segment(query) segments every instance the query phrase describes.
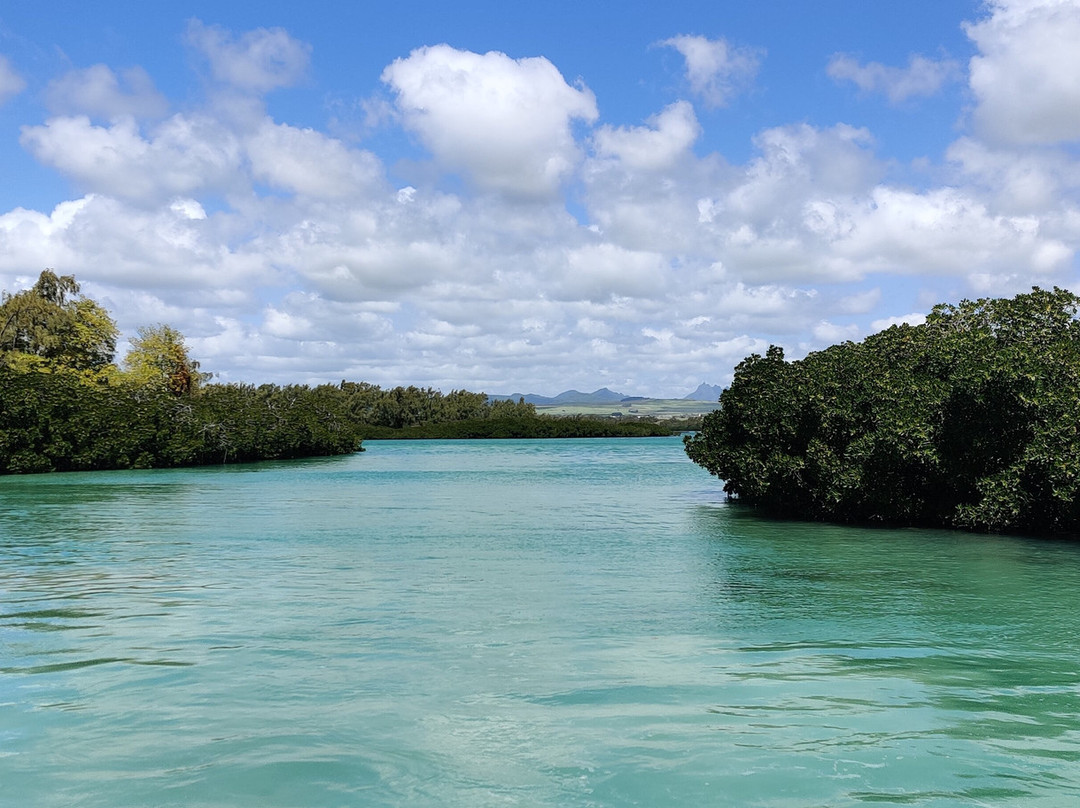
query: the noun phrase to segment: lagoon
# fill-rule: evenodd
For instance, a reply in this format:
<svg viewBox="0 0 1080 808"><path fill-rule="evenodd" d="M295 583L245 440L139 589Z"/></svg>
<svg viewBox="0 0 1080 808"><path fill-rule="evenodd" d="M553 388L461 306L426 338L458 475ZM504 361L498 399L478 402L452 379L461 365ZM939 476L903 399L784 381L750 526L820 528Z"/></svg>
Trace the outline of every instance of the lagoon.
<svg viewBox="0 0 1080 808"><path fill-rule="evenodd" d="M1080 544L920 530L873 530L766 520L724 502L719 482L688 461L677 438L608 440L369 442L366 452L346 457L231 467L0 477L0 805L27 806L623 806L1073 805L1080 794Z"/></svg>

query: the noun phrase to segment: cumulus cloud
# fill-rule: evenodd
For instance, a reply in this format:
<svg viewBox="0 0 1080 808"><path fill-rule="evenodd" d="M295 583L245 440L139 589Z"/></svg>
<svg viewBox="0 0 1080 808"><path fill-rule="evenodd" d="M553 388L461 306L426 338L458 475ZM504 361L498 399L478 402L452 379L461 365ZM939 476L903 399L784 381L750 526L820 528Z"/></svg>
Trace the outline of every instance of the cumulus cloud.
<svg viewBox="0 0 1080 808"><path fill-rule="evenodd" d="M298 83L306 73L310 56L310 46L293 38L282 28L257 28L238 37L218 26L207 25L196 19L189 21L186 41L207 59L214 78L238 89L260 93Z"/></svg>
<svg viewBox="0 0 1080 808"><path fill-rule="evenodd" d="M372 153L347 147L341 141L311 129L301 129L262 118L252 128L205 113L178 114L144 131L132 116L119 116L106 126L94 125L86 115L53 117L43 125L23 128L22 144L42 162L53 166L86 191L148 203L210 191L242 191L252 182L312 199L335 200L364 195L382 181L383 165Z"/></svg>
<svg viewBox="0 0 1080 808"><path fill-rule="evenodd" d="M0 104L5 103L8 99L21 92L25 87L25 82L14 69L11 65L9 61L4 55L0 54Z"/></svg>
<svg viewBox="0 0 1080 808"><path fill-rule="evenodd" d="M627 165L608 166L587 176L589 211L604 238L627 249L647 249L670 258L668 277L691 270L696 284L741 282L755 285L860 281L876 273L928 274L961 278L971 285L985 285L988 278L1004 279L1022 265L1036 278L1064 279L1075 258L1078 217L1061 212L1020 210L997 203L969 174L966 186L916 190L883 184L884 166L873 153L874 141L868 131L844 125L821 129L802 124L767 129L754 138L760 154L739 170L707 159L695 160L677 172L667 171L664 183L637 181ZM842 298L831 304L836 313L868 313L880 304L879 291ZM993 160L969 145L964 154L971 172L976 164L1004 171L1005 157ZM1030 184L1032 197L1060 198L1053 189L1041 188L1043 176L1017 179L1017 185Z"/></svg>
<svg viewBox="0 0 1080 808"><path fill-rule="evenodd" d="M873 190L865 204L851 212L852 227L831 244L832 255L838 263L861 267L861 272L942 273L964 275L978 270L1008 273L1021 265L1037 275L1050 276L1068 269L1075 254L1074 248L1043 232L1038 218L995 214L980 200L958 189L942 188L922 193L882 186Z"/></svg>
<svg viewBox="0 0 1080 808"><path fill-rule="evenodd" d="M81 275L79 279L137 289L188 289L189 300L200 300L208 304L236 304L250 299L250 283L257 278L264 282L273 276L266 256L228 248L218 221L200 214L201 208L194 200L185 200L151 211L137 209L107 196L89 196L59 205L49 215L17 209L0 217L0 268L11 272L19 268L52 266Z"/></svg>
<svg viewBox="0 0 1080 808"><path fill-rule="evenodd" d="M0 289L32 284L27 268L48 266L77 274L85 289L111 308L125 330L159 320L180 327L205 367L230 379L314 382L347 378L512 392L607 386L630 393L667 395L726 380L740 358L777 342L794 355L922 315L908 314L949 295L1020 292L1034 282L1067 284L1074 277L1080 234L1080 168L1070 145L987 142L982 128L958 139L921 186L894 183L895 169L866 128L788 123L758 130L749 157L734 163L705 148L704 128L688 101L676 101L642 122L598 121L597 103L586 86L570 84L548 60L434 47L416 50L382 71L393 118L430 151L432 160L393 186L377 152L269 115L255 93L296 80L303 71L269 69L256 44L274 32L233 33L196 24L206 51L261 68L220 70L244 114L220 102L216 87L209 103L166 118L146 117L154 86L100 65L61 77L49 92L56 116L23 129L22 144L40 163L70 179L84 194L41 211L18 208L0 213ZM1017 21L1027 20L1039 4L1013 5ZM280 32L279 42L307 57L307 48Z"/></svg>
<svg viewBox="0 0 1080 808"><path fill-rule="evenodd" d="M314 326L314 322L305 317L270 306L265 310L261 329L270 336L285 339L299 340L310 339Z"/></svg>
<svg viewBox="0 0 1080 808"><path fill-rule="evenodd" d="M663 40L660 44L676 49L685 59L687 77L692 91L712 107L726 106L734 96L749 86L757 74L764 51L760 49L734 46L723 38L712 40L697 35L680 35Z"/></svg>
<svg viewBox="0 0 1080 808"><path fill-rule="evenodd" d="M159 117L164 115L169 107L166 100L156 89L149 75L140 67L129 68L119 76L106 65L98 64L85 69L72 71L60 78L50 82L46 90L46 101L51 111L63 115L80 114L109 119L125 116L146 117Z"/></svg>
<svg viewBox="0 0 1080 808"><path fill-rule="evenodd" d="M860 330L856 324L842 325L835 324L827 320L822 320L813 327L812 334L816 342L824 344L834 344L858 339L860 335Z"/></svg>
<svg viewBox="0 0 1080 808"><path fill-rule="evenodd" d="M594 135L594 144L598 155L618 158L630 169L652 171L669 168L687 154L695 141L701 133L701 128L690 104L684 101L678 101L649 119L647 127L619 127L603 126Z"/></svg>
<svg viewBox="0 0 1080 808"><path fill-rule="evenodd" d="M568 253L561 284L551 292L561 299L601 301L612 298L656 298L663 288L666 266L666 261L661 254L628 250L609 244L588 245L572 250Z"/></svg>
<svg viewBox="0 0 1080 808"><path fill-rule="evenodd" d="M88 201L84 199L60 203L48 214L22 208L16 208L0 216L0 269L12 274L25 271L27 267L54 265L68 266L77 260L77 256L71 248L63 243L63 235L72 224Z"/></svg>
<svg viewBox="0 0 1080 808"><path fill-rule="evenodd" d="M570 87L556 67L544 57L513 59L499 51L479 54L439 45L415 50L406 58L396 60L382 73L382 80L393 89L404 125L416 133L442 166L464 174L481 188L525 197L551 195L568 176L581 157L571 129L574 120L593 122L598 116L595 99L587 87Z"/></svg>
<svg viewBox="0 0 1080 808"><path fill-rule="evenodd" d="M976 187L1002 211L1014 214L1028 214L1057 215L1063 207L1063 200L1075 195L1080 188L1080 164L1065 151L1052 148L994 147L970 137L962 137L949 146L945 157L959 171L955 181Z"/></svg>
<svg viewBox="0 0 1080 808"><path fill-rule="evenodd" d="M900 325L905 324L915 326L925 323L926 317L925 313L915 312L907 314L878 319L871 322L870 328L873 333L879 332L887 329L895 325Z"/></svg>
<svg viewBox="0 0 1080 808"><path fill-rule="evenodd" d="M806 199L811 196L845 196L865 190L882 174L882 168L872 150L875 141L868 130L841 124L823 130L803 123L766 129L753 138L761 156L752 160L746 170L745 180L731 193L727 203L753 222L765 221L785 207L802 210Z"/></svg>
<svg viewBox="0 0 1080 808"><path fill-rule="evenodd" d="M1054 144L1080 139L1080 57L1077 46L1080 41L1080 4L1073 0L989 0L990 17L965 25L966 33L980 52L970 60L970 86L976 100L974 123L981 134L999 144Z"/></svg>
<svg viewBox="0 0 1080 808"><path fill-rule="evenodd" d="M247 138L244 144L254 178L273 187L321 199L339 199L364 193L381 179L382 167L377 158L369 152L348 149L342 142L311 129L300 129L266 120L258 130Z"/></svg>
<svg viewBox="0 0 1080 808"><path fill-rule="evenodd" d="M921 55L912 55L906 67L901 68L889 66L876 62L861 64L850 55L838 54L833 56L827 67L827 74L836 81L852 81L863 93L883 93L892 104L899 104L912 98L935 95L946 83L957 80L961 74L959 63L951 59L933 60Z"/></svg>
<svg viewBox="0 0 1080 808"><path fill-rule="evenodd" d="M238 169L241 153L238 138L218 121L206 116L176 115L158 125L145 137L132 117L122 117L107 126L94 125L87 116L49 118L44 125L24 127L20 141L39 161L57 169L85 190L127 199L149 202L224 187Z"/></svg>

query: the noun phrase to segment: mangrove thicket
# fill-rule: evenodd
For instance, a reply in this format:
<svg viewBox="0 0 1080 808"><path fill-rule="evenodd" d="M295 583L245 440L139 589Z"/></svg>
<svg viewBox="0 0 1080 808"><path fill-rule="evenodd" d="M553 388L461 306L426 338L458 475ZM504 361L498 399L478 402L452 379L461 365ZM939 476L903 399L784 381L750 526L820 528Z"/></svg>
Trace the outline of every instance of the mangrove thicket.
<svg viewBox="0 0 1080 808"><path fill-rule="evenodd" d="M975 530L1075 533L1080 526L1080 323L1076 318L1080 298L1064 289L1035 290L1009 299L982 299L935 307L922 325L897 325L857 343L846 342L789 362L778 347L748 357L737 366L732 383L720 396L718 409L705 417L701 431L685 441L689 457L722 479L729 496L779 516L840 522L943 526Z"/></svg>

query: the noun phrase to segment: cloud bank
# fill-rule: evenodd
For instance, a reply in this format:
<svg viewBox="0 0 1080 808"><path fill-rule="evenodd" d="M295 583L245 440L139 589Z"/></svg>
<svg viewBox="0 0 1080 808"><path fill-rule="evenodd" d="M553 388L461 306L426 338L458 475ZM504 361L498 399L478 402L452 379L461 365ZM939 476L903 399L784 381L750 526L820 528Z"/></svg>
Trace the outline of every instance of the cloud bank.
<svg viewBox="0 0 1080 808"><path fill-rule="evenodd" d="M207 81L206 102L181 104L164 96L142 68L90 65L44 82L48 117L22 126L21 146L42 166L65 178L76 191L47 211L19 207L0 213L0 287L24 288L46 265L71 274L115 313L127 334L143 323L168 322L183 330L204 366L227 380L316 382L351 379L504 392L609 387L632 394L681 395L705 381L722 384L742 357L777 341L794 355L899 322L918 322L920 310L946 295L1014 293L1031 285L1074 284L1080 235L1079 81L1080 12L1075 2L996 2L965 28L977 52L965 76L974 102L969 122L921 183L898 181L872 130L852 124L777 123L757 132L749 159L734 161L701 145L718 109L747 87L761 64L762 51L684 34L663 41L683 55L690 98L674 97L637 121L610 121L586 80L566 77L548 58L462 50L443 44L420 47L386 65L381 74L382 132L411 140L421 157L397 164L377 148L273 117L264 97L307 80L315 53L281 28L235 32L193 21L185 33ZM822 61L823 74L899 103L937 91L963 73L957 64L914 57L903 69L841 57ZM21 80L0 60L0 97L21 91Z"/></svg>

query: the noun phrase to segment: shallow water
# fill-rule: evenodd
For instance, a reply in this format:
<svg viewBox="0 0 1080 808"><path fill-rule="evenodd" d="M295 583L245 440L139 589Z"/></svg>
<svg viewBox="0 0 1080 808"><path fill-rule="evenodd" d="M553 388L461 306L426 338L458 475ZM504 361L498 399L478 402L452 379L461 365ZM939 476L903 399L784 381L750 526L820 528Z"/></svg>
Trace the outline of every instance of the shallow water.
<svg viewBox="0 0 1080 808"><path fill-rule="evenodd" d="M222 468L0 478L0 806L614 806L1075 805L1080 792L1080 545L927 531L866 530L768 521L724 504L718 482L687 461L676 439L568 441L370 442L365 453L343 458Z"/></svg>

